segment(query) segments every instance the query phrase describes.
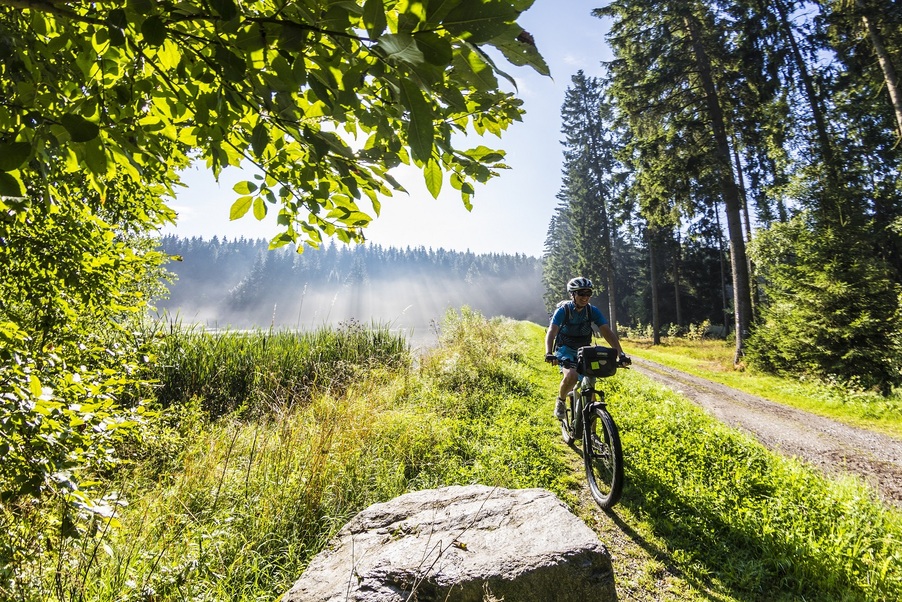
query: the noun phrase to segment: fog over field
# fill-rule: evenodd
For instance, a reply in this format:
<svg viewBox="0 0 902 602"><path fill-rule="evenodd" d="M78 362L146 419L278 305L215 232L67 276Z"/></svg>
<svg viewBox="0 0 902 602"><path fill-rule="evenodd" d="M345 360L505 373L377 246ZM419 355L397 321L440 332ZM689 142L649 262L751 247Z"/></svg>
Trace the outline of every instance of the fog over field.
<svg viewBox="0 0 902 602"><path fill-rule="evenodd" d="M420 248L404 250L366 245L348 247L332 245L318 249L306 249L300 255L292 249L267 250L265 241L225 241L163 237L161 248L178 259L166 266L175 276L169 298L156 303L157 309L185 323L196 323L212 328L283 328L312 329L357 321L365 325L378 324L406 332L414 345L427 345L435 340L436 328L447 311L466 305L486 316L504 316L543 323L549 318L542 300L541 266L537 259L520 255L490 254L486 255Z"/></svg>

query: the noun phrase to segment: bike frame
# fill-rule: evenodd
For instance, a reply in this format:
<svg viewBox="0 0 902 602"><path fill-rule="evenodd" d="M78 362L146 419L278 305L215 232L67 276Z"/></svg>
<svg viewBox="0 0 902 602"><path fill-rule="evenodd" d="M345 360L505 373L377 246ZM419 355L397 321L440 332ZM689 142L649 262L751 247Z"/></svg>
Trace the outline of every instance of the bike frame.
<svg viewBox="0 0 902 602"><path fill-rule="evenodd" d="M597 377L578 374L577 380L571 392L575 395L576 407L571 408L572 412L571 418L573 422L571 426L572 436L582 438L584 431L585 418L590 415L595 407L606 407L606 403L604 400L604 392L595 388Z"/></svg>
<svg viewBox="0 0 902 602"><path fill-rule="evenodd" d="M574 422L573 428L574 436L581 434L585 435L584 426L586 423L586 419L596 407L606 408L606 403L604 399L604 391L595 389L596 377L590 376L578 375L578 379L573 390L578 406L575 410L573 418Z"/></svg>
<svg viewBox="0 0 902 602"><path fill-rule="evenodd" d="M580 374L573 388L567 396L569 421L561 421L562 436L566 443L572 444L573 440L578 438L582 440L582 452L588 481L593 497L604 510L616 504L620 497L623 485L623 459L622 450L616 425L607 410L604 391L595 388L597 377ZM602 424L603 436L596 430L598 424ZM572 363L568 362L563 366L570 367ZM601 472L595 472L600 468Z"/></svg>

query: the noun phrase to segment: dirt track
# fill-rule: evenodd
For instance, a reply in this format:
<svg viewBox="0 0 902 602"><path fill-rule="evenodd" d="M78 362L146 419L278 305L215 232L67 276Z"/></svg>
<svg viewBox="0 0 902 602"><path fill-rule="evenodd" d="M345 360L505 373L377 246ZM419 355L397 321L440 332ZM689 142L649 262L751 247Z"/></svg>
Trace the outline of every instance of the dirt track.
<svg viewBox="0 0 902 602"><path fill-rule="evenodd" d="M692 400L722 422L751 434L768 448L788 456L795 456L832 474L851 473L859 475L876 488L882 498L893 505L902 506L902 440L851 426L782 405L642 359L633 358L633 368Z"/></svg>

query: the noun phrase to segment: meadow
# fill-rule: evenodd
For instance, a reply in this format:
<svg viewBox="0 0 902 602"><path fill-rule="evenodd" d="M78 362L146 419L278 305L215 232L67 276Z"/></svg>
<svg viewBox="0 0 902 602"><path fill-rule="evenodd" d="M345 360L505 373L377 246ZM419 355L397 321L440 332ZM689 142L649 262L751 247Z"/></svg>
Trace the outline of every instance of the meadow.
<svg viewBox="0 0 902 602"><path fill-rule="evenodd" d="M453 484L479 483L510 488L541 487L554 491L584 519L584 479L550 414L558 373L543 363L541 326L484 316L465 308L448 313L441 325L438 347L414 356L405 341L376 326L349 325L320 332L201 333L176 329L160 334L156 360L159 416L133 444L129 469L100 477L118 502L118 512L78 535L41 533L51 523L33 515L18 535L52 543L5 569L0 594L10 600L156 601L161 600L274 600L287 590L334 533L359 510L407 491ZM622 370L602 383L624 442L627 483L621 504L607 516L628 544L614 551L618 588L632 599L799 600L902 600L902 513L882 505L867 486L853 479L829 479L803 464L774 455L747 437L720 425L684 399L632 372Z"/></svg>

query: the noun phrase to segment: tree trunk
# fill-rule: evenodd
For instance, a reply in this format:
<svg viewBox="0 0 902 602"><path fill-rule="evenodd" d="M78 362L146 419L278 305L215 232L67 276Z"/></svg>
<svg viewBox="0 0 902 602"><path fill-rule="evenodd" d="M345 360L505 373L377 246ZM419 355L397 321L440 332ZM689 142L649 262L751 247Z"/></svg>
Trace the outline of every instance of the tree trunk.
<svg viewBox="0 0 902 602"><path fill-rule="evenodd" d="M883 72L888 91L895 115L900 139L902 139L902 92L897 74L891 58L884 45L882 37L876 24L866 14L866 8L862 0L856 0L856 4L862 11L862 22L872 44L879 63Z"/></svg>
<svg viewBox="0 0 902 602"><path fill-rule="evenodd" d="M660 327L659 300L656 250L656 235L651 230L647 230L650 268L650 276L652 300L652 314L653 344L658 345L661 343L660 338Z"/></svg>
<svg viewBox="0 0 902 602"><path fill-rule="evenodd" d="M724 331L724 339L729 333L729 321L727 320L728 306L727 284L726 270L724 258L723 235L723 229L719 217L719 208L714 206L715 212L715 217L718 233L718 245L721 280L722 304L722 315Z"/></svg>
<svg viewBox="0 0 902 602"><path fill-rule="evenodd" d="M711 123L716 149L715 159L718 165L718 177L726 209L728 230L730 242L735 319L735 341L734 364L738 364L743 356L744 342L748 335L751 319L750 283L747 258L741 218L741 200L732 169L732 163L724 116L717 93L713 78L710 60L704 48L698 24L693 15L685 15L684 19L692 44L698 70L698 75L704 92L708 118Z"/></svg>
<svg viewBox="0 0 902 602"><path fill-rule="evenodd" d="M676 249L673 260L673 275L675 302L676 322L678 326L683 326L683 321L681 305L680 276L680 270L681 248L680 240L678 234Z"/></svg>
<svg viewBox="0 0 902 602"><path fill-rule="evenodd" d="M741 198L742 214L744 219L745 237L746 244L750 244L752 240L752 230L748 205L748 199L743 176L743 172L737 147L734 136L733 153L735 166ZM747 264L750 284L751 318L753 321L756 314L756 310L758 293L756 283L754 277L755 271L753 262L749 256Z"/></svg>
<svg viewBox="0 0 902 602"><path fill-rule="evenodd" d="M617 333L617 314L615 300L615 294L614 271L612 268L607 271L607 286L609 295L608 316L610 327Z"/></svg>

